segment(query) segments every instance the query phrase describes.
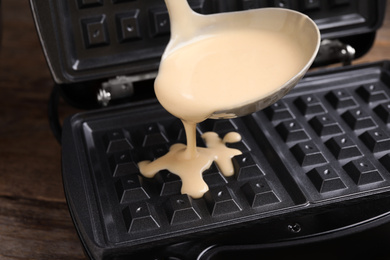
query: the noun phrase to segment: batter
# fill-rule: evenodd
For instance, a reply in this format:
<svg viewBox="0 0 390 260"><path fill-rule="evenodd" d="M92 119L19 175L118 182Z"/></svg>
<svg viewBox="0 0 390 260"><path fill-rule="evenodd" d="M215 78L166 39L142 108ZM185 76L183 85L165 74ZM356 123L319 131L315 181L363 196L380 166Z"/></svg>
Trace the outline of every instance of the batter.
<svg viewBox="0 0 390 260"><path fill-rule="evenodd" d="M188 194L194 198L200 198L208 189L207 184L203 181L202 174L215 161L221 172L226 176L231 176L233 172L232 157L241 154L239 150L228 148L225 143L238 142L241 138L238 133L229 133L222 140L216 133L208 132L202 135L205 140L206 148L196 147L196 125L209 117L212 113L255 101L276 91L305 67L308 60L308 55L289 32L244 28L236 29L232 28L218 31L203 37L197 37L185 44L179 45L172 51L164 54L155 83L155 92L159 101L168 112L182 120L186 132L187 144L176 144L172 146L167 154L152 162L146 161L139 163L140 172L147 177L152 177L159 171L165 169L179 176L182 181L182 193ZM175 12L175 19L171 19L171 28L175 30L170 41L177 41L176 36L189 36L194 28L201 26L201 19L185 19L185 15L199 15L194 13L188 14L189 7L186 0L166 0L169 12ZM193 24L182 26L190 20Z"/></svg>

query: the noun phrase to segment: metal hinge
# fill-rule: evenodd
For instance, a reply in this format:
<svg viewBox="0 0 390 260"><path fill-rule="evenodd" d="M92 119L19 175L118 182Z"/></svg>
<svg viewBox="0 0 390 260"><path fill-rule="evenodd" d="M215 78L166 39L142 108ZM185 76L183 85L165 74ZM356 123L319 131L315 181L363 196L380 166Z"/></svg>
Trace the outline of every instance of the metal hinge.
<svg viewBox="0 0 390 260"><path fill-rule="evenodd" d="M102 87L98 90L97 98L98 102L103 106L107 106L111 100L113 100L131 97L134 93L134 83L145 80L153 79L157 76L157 72L152 72L144 74L129 76L118 76L114 78L102 83Z"/></svg>
<svg viewBox="0 0 390 260"><path fill-rule="evenodd" d="M315 62L319 64L331 64L335 63L340 62L344 65L350 65L355 56L356 51L351 45L345 44L338 40L333 40L325 39L321 42L319 51Z"/></svg>

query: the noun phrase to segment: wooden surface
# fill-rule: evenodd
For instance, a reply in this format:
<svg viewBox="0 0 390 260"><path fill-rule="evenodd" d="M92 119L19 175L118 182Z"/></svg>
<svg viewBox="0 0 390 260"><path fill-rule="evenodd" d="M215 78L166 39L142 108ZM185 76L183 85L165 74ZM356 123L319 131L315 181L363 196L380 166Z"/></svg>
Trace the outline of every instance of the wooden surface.
<svg viewBox="0 0 390 260"><path fill-rule="evenodd" d="M0 53L0 96L1 100L0 111L0 259L86 259L69 215L63 191L61 175L61 148L54 138L50 130L47 118L47 103L53 82L44 58L37 36L28 2L27 0L2 0L3 32ZM375 44L370 52L363 58L354 63L360 63L390 59L390 9L387 7L387 16L384 26L379 30ZM376 243L377 248L389 252L380 259L390 259L390 250L381 248L384 244L390 245L390 227L384 226L379 229L380 242ZM306 255L319 260L318 256L327 252L313 252L322 248L318 245L305 250L302 256ZM60 107L60 112L62 116L73 114L78 111L63 103ZM365 243L365 239L375 239L364 234L355 239L359 250L370 250L358 243ZM330 245L335 247L341 244L346 240L339 240ZM267 251L262 255L273 256L273 251ZM300 255L295 249L288 253Z"/></svg>

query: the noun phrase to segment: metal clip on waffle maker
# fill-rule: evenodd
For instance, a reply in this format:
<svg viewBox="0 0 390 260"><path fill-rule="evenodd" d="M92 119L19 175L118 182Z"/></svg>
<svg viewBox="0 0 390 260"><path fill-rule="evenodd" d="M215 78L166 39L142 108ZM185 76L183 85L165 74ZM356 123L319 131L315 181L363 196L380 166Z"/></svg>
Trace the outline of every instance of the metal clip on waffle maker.
<svg viewBox="0 0 390 260"><path fill-rule="evenodd" d="M221 135L233 130L240 133L244 139L237 146L244 154L233 158L236 171L234 177L224 178L214 165L203 174L211 190L202 199L193 199L180 193L181 180L171 173L161 171L154 179L145 179L138 174L137 162L147 159L151 160L165 153L171 144L185 141L180 121L167 113L153 97L153 83L162 53L169 40L169 19L163 0L30 0L42 46L55 82L54 90L58 90L63 98L75 106L92 110L74 115L64 122L62 133L57 135L62 140L64 189L72 218L86 253L92 259L212 259L225 250L237 250L281 247L330 239L374 227L390 221L390 63L386 61L371 64L319 70L308 73L289 94L270 107L247 116L233 119L205 121L198 126L198 134L212 129ZM195 11L206 14L275 6L297 10L310 16L319 27L323 41L314 66L341 63L348 65L352 59L364 55L373 44L376 30L382 25L386 1L359 0L295 1L236 0L189 0ZM53 129L60 129L59 124L53 123Z"/></svg>

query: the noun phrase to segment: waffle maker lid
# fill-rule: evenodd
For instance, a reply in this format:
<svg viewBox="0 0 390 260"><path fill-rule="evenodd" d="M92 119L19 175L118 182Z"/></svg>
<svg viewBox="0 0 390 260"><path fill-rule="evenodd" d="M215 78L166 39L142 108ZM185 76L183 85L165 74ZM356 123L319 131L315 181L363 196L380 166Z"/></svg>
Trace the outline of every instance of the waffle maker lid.
<svg viewBox="0 0 390 260"><path fill-rule="evenodd" d="M132 84L154 78L159 65L160 58L170 37L169 33L170 25L167 10L162 0L135 1L117 0L108 1L98 0L51 1L47 0L40 1L30 0L34 18L47 62L55 82L63 87L66 95L70 95L69 102L83 100L85 105L87 99L92 103L96 102L96 93L106 85L111 86L129 84L128 93L121 93L121 89L112 91L111 96L132 95ZM204 14L244 10L253 8L272 7L280 7L296 10L304 13L313 19L320 29L322 39L326 39L313 66L325 65L340 62L348 63L351 59L363 56L371 47L374 41L376 31L383 23L386 0L366 1L333 0L325 1L277 1L244 0L238 1L197 0L189 0L190 5L195 11Z"/></svg>
<svg viewBox="0 0 390 260"><path fill-rule="evenodd" d="M168 14L163 1L113 1L107 4L104 0L88 1L67 1L63 0L55 1L31 1L35 20L48 63L54 79L58 84L82 82L125 75L142 74L157 70L160 57L169 39L169 30L170 26ZM261 1L227 1L205 0L189 0L190 4L195 11L205 14L241 10L259 7L281 7L297 10L308 15L315 21L319 28L323 39L337 39L375 32L383 22L385 1L271 1L267 4L260 4ZM353 46L358 49L358 57L371 46ZM359 45L369 45L373 42L361 42L366 37L360 37Z"/></svg>

